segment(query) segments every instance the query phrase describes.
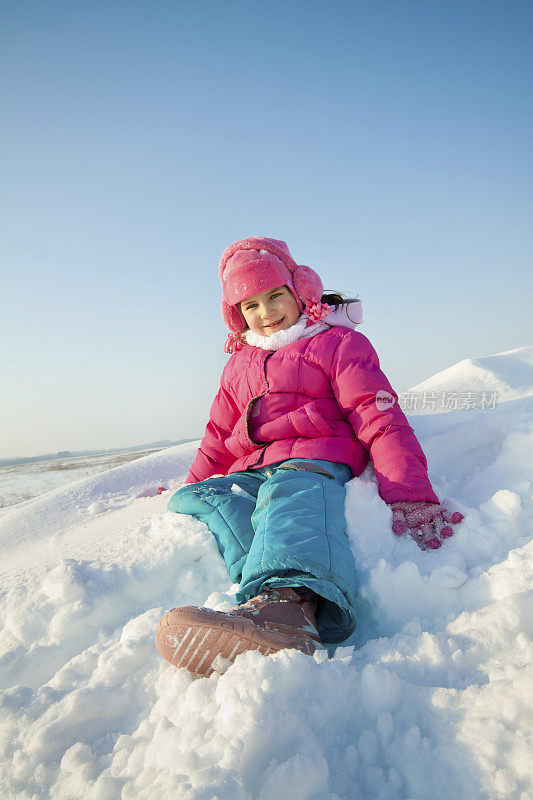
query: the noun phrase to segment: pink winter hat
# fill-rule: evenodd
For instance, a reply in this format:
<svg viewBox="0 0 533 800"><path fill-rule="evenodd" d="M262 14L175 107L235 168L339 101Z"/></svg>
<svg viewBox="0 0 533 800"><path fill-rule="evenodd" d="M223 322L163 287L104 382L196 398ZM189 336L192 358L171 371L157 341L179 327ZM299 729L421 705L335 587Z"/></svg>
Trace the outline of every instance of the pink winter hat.
<svg viewBox="0 0 533 800"><path fill-rule="evenodd" d="M314 318L322 316L321 299L323 288L321 278L310 268L296 263L290 253L287 245L284 241L258 236L253 236L246 239L235 242L224 251L220 260L219 273L223 291L222 314L225 324L233 334L240 334L246 327L245 321L238 307L238 303L250 296L286 284L294 296L300 310Z"/></svg>

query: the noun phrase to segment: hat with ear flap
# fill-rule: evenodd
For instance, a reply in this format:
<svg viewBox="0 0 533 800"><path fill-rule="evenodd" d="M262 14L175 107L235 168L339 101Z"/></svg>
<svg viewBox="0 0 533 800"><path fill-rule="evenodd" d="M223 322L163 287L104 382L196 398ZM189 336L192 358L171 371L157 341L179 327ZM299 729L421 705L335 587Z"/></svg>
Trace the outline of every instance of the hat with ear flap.
<svg viewBox="0 0 533 800"><path fill-rule="evenodd" d="M231 332L228 336L225 348L226 352L233 352L243 346L239 335L246 329L246 323L239 307L239 303L246 298L282 285L287 285L294 297L301 312L308 316L310 324L323 318L330 310L329 305L320 303L323 292L322 281L316 272L309 267L297 264L291 256L287 244L283 241L265 237L255 236L232 243L223 253L219 265L219 274L223 292L222 309L223 320Z"/></svg>

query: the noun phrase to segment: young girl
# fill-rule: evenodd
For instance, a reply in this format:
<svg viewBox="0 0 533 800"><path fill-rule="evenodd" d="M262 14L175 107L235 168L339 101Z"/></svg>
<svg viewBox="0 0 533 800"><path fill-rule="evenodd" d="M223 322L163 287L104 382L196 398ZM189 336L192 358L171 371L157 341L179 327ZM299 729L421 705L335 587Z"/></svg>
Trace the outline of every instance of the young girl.
<svg viewBox="0 0 533 800"><path fill-rule="evenodd" d="M203 520L215 537L232 581L240 584L235 607L226 613L187 605L166 613L156 631L156 646L166 661L200 675L209 675L247 650L258 650L265 655L290 647L311 655L318 644L343 642L355 630L355 567L346 532L344 509L345 483L362 472L371 457L383 501L392 506L392 530L397 534L409 533L423 550L438 548L463 516L443 509L429 482L425 457L367 338L353 329L361 319L359 302L349 301L339 309L327 304L342 297L324 294L320 277L309 267L296 264L283 240L252 236L229 246L220 258L219 273L223 291L222 316L230 332L225 349L231 356L226 363L204 436L184 486L171 497L168 509Z"/></svg>

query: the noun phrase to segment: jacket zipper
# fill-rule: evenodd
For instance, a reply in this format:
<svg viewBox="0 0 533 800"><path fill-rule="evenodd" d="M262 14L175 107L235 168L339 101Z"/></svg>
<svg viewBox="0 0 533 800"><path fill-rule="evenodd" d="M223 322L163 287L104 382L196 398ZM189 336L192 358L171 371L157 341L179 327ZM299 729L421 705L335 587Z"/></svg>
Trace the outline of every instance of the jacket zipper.
<svg viewBox="0 0 533 800"><path fill-rule="evenodd" d="M253 441L249 433L249 418L252 406L254 402L267 394L269 390L269 384L266 375L266 369L265 365L268 358L275 352L273 351L266 353L261 363L263 379L266 385L266 391L263 392L250 400L246 408L245 427L246 435L251 445L256 446L261 443ZM263 457L268 444L264 444L257 460L254 464L254 467L259 465Z"/></svg>

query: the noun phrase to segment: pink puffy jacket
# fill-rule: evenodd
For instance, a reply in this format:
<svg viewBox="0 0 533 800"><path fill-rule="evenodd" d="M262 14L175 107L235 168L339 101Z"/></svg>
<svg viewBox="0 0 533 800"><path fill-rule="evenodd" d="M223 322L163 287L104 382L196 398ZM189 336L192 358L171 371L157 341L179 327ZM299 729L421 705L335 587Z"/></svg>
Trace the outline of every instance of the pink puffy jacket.
<svg viewBox="0 0 533 800"><path fill-rule="evenodd" d="M371 456L379 484L380 495L387 504L402 500L438 502L427 475L427 462L414 432L397 402L397 396L380 368L378 357L369 340L359 332L338 326L273 351L265 350L246 344L229 359L223 371L220 389L212 405L206 430L186 483L194 483L216 474L228 474L293 458L320 459L349 464L355 477L362 472ZM375 399L378 392L385 392L385 407Z"/></svg>

